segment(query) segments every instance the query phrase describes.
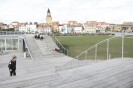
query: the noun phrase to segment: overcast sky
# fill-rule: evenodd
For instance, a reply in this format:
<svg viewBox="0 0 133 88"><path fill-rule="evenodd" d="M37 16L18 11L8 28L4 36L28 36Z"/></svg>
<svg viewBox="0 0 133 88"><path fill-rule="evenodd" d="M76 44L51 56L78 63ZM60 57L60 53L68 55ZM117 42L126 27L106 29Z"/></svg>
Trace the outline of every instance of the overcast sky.
<svg viewBox="0 0 133 88"><path fill-rule="evenodd" d="M133 0L0 0L0 22L9 23L13 21L26 22L34 22L45 23L47 9L50 8L53 20L54 21L58 21L61 23L66 23L66 22L71 20L75 20L79 22L94 21L94 20L99 21L105 21L109 23L121 23L124 21L133 21Z"/></svg>

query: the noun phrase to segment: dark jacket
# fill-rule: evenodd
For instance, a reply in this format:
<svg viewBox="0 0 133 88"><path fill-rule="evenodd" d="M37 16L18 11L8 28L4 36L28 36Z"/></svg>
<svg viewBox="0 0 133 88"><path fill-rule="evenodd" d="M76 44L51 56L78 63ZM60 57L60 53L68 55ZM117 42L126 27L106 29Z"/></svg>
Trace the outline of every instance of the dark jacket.
<svg viewBox="0 0 133 88"><path fill-rule="evenodd" d="M15 62L11 61L8 63L10 64L9 69L16 70L16 60Z"/></svg>

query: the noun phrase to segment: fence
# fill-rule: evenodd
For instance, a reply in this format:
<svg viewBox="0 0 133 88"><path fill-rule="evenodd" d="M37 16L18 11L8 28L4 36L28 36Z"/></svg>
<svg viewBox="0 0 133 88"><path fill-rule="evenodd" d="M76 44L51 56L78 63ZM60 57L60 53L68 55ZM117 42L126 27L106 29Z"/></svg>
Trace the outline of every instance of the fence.
<svg viewBox="0 0 133 88"><path fill-rule="evenodd" d="M24 32L12 31L0 31L0 35L17 35L24 34Z"/></svg>
<svg viewBox="0 0 133 88"><path fill-rule="evenodd" d="M70 69L78 67L85 66L89 64L100 62L107 60L119 58L123 59L124 58L133 58L133 35L118 35L120 36L116 36L102 41L96 44L83 52L77 56L75 58L64 65L62 66L56 67L56 71L62 71L60 70Z"/></svg>
<svg viewBox="0 0 133 88"><path fill-rule="evenodd" d="M33 58L31 54L31 52L28 46L29 46L27 43L27 41L25 35L20 36L19 34L25 34L21 32L13 32L9 31L11 32L7 31L9 32L6 31L2 32L1 30L0 33L1 33L0 36L1 34L0 39L0 53L7 50L18 50L22 49L22 52L23 50L24 45L23 47L23 44L22 44L22 48L20 47L20 43L23 43L22 41L23 41L23 38L27 47L24 48L28 48L27 49L26 54L28 55L26 56L31 56L32 60ZM14 36L15 35L17 36ZM21 42L20 41L21 39Z"/></svg>
<svg viewBox="0 0 133 88"><path fill-rule="evenodd" d="M48 34L50 35L55 42L58 47L60 48L61 52L65 54L66 55L68 55L68 50L65 48L63 46L56 37L53 33Z"/></svg>

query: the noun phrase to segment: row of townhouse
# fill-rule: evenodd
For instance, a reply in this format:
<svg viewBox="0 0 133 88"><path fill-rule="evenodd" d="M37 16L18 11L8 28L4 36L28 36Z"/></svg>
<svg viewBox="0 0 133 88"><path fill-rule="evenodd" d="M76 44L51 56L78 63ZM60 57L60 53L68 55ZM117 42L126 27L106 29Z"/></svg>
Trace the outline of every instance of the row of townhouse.
<svg viewBox="0 0 133 88"><path fill-rule="evenodd" d="M82 23L77 23L77 21L70 21L66 24L59 24L59 22L53 22L52 24L48 24L44 23L40 24L31 23L29 24L21 25L21 22L20 25L22 26L19 26L19 31L30 32L37 32L41 33L43 32L47 33L52 32L58 32L63 34L72 33L105 33L107 31L123 32L133 32L133 22L125 22L122 24L109 24L105 22L88 21L86 23L80 24ZM107 30L107 28L108 26L110 30Z"/></svg>
<svg viewBox="0 0 133 88"><path fill-rule="evenodd" d="M75 21L69 21L68 24L65 24L59 25L59 32L64 34L67 33L94 33L105 32L106 31L106 27L109 27L109 24L105 22L99 22L93 21L89 21L85 23L81 24L82 23L78 23Z"/></svg>
<svg viewBox="0 0 133 88"><path fill-rule="evenodd" d="M35 32L43 33L58 32L63 34L72 33L94 33L101 32L105 32L106 27L109 26L107 23L103 22L89 21L85 23L82 24L77 22L78 21L68 21L68 23L66 24L59 24L59 22L52 22L52 24L41 23L39 24L36 22L26 22L22 23L16 22L12 22L11 24L7 25L8 27L6 28L14 28L15 31L18 31L32 33L37 33Z"/></svg>
<svg viewBox="0 0 133 88"><path fill-rule="evenodd" d="M36 22L27 22L21 23L17 22L13 22L9 24L8 25L1 22L0 23L0 29L7 29L12 28L16 31L26 32L31 33L37 33L35 32L43 33L58 32L63 34L72 33L82 33L80 34L85 33L105 33L107 31L123 32L133 32L133 22L125 22L122 24L109 24L105 22L89 21L86 22L81 24L76 21L68 21L68 23L64 24L59 24L59 22L52 22L51 24L43 23L39 23L39 24ZM110 30L107 30L107 26L108 28Z"/></svg>
<svg viewBox="0 0 133 88"><path fill-rule="evenodd" d="M133 32L133 22L123 22L123 24L119 24L115 25L112 26L112 31L119 32Z"/></svg>
<svg viewBox="0 0 133 88"><path fill-rule="evenodd" d="M22 32L35 33L37 30L37 23L35 22L30 22L28 23L20 23L19 26L18 31Z"/></svg>
<svg viewBox="0 0 133 88"><path fill-rule="evenodd" d="M26 32L33 33L37 33L35 32L43 33L58 32L63 34L70 33L103 33L107 31L123 32L133 32L133 22L123 22L123 24L109 24L105 22L89 21L86 22L81 24L76 21L68 21L68 23L64 24L59 24L59 22L53 22L50 24L42 23L38 24L37 22L27 22L21 23L17 22L13 22L9 24L5 24L1 22L0 23L0 30L3 29L8 29L13 28L15 32L16 31Z"/></svg>
<svg viewBox="0 0 133 88"><path fill-rule="evenodd" d="M52 24L41 23L39 24L36 22L27 22L21 23L17 22L13 22L8 25L4 26L6 28L1 28L3 27L2 24L4 23L0 23L0 28L4 29L13 28L14 28L15 31L18 31L32 33L37 33L35 32L43 33L58 32L63 34L72 33L93 33L104 32L106 31L106 27L110 25L105 22L90 21L86 21L88 22L82 24L77 22L78 21L68 21L68 23L66 24L59 24L59 22L52 22Z"/></svg>
<svg viewBox="0 0 133 88"><path fill-rule="evenodd" d="M2 22L0 22L0 30L4 29L8 29L9 27L9 25L5 24Z"/></svg>

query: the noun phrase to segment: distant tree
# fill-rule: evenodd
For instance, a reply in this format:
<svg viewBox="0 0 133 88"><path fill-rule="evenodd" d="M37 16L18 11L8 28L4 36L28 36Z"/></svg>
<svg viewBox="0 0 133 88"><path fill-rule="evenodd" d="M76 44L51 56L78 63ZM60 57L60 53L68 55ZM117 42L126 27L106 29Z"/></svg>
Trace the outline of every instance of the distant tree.
<svg viewBox="0 0 133 88"><path fill-rule="evenodd" d="M110 27L106 27L105 31L106 30L107 31L111 31L111 28Z"/></svg>
<svg viewBox="0 0 133 88"><path fill-rule="evenodd" d="M64 32L64 29L62 27L61 32Z"/></svg>
<svg viewBox="0 0 133 88"><path fill-rule="evenodd" d="M10 28L8 29L0 29L0 31L14 31L14 28Z"/></svg>
<svg viewBox="0 0 133 88"><path fill-rule="evenodd" d="M10 28L8 29L6 30L8 31L14 31L14 28Z"/></svg>
<svg viewBox="0 0 133 88"><path fill-rule="evenodd" d="M72 28L71 33L74 33L74 28Z"/></svg>

